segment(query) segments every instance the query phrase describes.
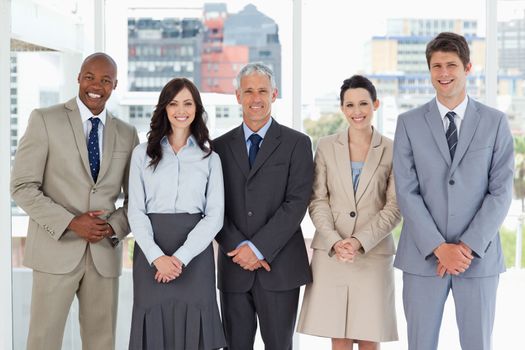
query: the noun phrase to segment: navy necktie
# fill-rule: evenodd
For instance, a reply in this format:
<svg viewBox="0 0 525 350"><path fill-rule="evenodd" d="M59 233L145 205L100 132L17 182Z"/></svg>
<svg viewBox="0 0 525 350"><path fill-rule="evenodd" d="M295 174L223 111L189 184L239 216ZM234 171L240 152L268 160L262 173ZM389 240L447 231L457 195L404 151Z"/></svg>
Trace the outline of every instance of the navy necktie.
<svg viewBox="0 0 525 350"><path fill-rule="evenodd" d="M262 140L262 137L255 133L251 134L253 135L250 135L249 139L251 143L249 150L249 157L248 155L250 168L252 168L253 165L255 161L257 154L259 150L259 145Z"/></svg>
<svg viewBox="0 0 525 350"><path fill-rule="evenodd" d="M455 112L449 112L445 115L449 120L449 126L446 132L446 136L450 154L451 158L453 160L458 140L458 136L457 129L455 122L454 123Z"/></svg>
<svg viewBox="0 0 525 350"><path fill-rule="evenodd" d="M92 124L91 132L89 133L87 149L88 147L88 155L90 168L92 177L95 183L96 183L100 167L100 154L99 147L98 126L101 119L95 117L88 118Z"/></svg>

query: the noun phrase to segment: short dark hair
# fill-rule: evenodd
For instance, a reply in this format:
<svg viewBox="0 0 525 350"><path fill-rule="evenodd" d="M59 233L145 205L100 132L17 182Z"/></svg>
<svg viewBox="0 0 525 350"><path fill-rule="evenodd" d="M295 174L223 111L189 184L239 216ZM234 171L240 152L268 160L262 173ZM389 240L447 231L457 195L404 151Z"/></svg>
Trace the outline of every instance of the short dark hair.
<svg viewBox="0 0 525 350"><path fill-rule="evenodd" d="M347 90L352 89L358 88L362 88L368 91L373 102L377 101L377 95L375 87L371 81L367 78L361 75L354 75L349 78L344 80L342 85L340 89L340 104L343 105L344 95Z"/></svg>
<svg viewBox="0 0 525 350"><path fill-rule="evenodd" d="M212 150L209 134L206 124L207 115L203 105L199 91L193 82L186 78L174 78L165 85L161 92L151 120L148 138L147 155L151 158L150 165L155 169L162 158L162 154L161 141L164 136L169 136L172 131L171 126L166 111L166 107L173 99L177 94L185 88L189 90L195 103L196 109L195 118L190 126L190 132L195 138L199 147L206 153L206 157L210 155Z"/></svg>
<svg viewBox="0 0 525 350"><path fill-rule="evenodd" d="M470 62L470 52L468 44L465 38L461 35L451 32L443 32L439 34L428 43L426 47L426 58L428 67L430 70L430 62L432 54L439 51L444 52L451 52L456 53L462 62L465 68Z"/></svg>

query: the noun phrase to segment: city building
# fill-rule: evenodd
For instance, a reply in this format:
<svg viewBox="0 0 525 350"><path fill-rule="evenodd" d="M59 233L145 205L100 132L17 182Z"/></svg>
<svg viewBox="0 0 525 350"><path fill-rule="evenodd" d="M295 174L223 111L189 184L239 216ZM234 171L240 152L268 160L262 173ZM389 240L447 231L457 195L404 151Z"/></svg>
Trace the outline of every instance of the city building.
<svg viewBox="0 0 525 350"><path fill-rule="evenodd" d="M215 125L214 119L217 115L217 130L226 131L231 119L238 123L240 115L238 105L235 99L225 98L231 104L225 104L216 97L209 97L215 94L234 95L234 81L240 69L249 62L260 61L270 66L274 71L277 86L280 91L281 84L281 49L278 26L274 20L261 12L252 4L247 5L237 13L228 13L226 3L205 3L202 7L202 18L168 18L155 19L148 17L128 18L128 84L129 90L120 101L120 114L129 116L130 122L136 126L142 140L149 129L149 122L160 91L165 84L174 77L185 77L193 81L200 90L209 115L209 123Z"/></svg>
<svg viewBox="0 0 525 350"><path fill-rule="evenodd" d="M525 134L525 10L520 18L498 22L498 28L497 32L498 42L498 65L499 69L498 74L499 79L498 90L499 101L498 106L507 113L514 134Z"/></svg>
<svg viewBox="0 0 525 350"><path fill-rule="evenodd" d="M387 33L383 36L375 36L368 42L365 52L366 74L374 83L378 91L378 96L389 99L389 111L384 110L378 117L390 120L377 120L382 132L389 137L393 137L395 130L395 118L385 114L395 110L398 114L416 107L431 99L435 94L429 75L425 52L427 43L440 32L447 31L455 32L464 35L469 44L473 66L472 72L468 77L467 87L469 95L479 99L484 98L485 88L484 84L485 50L485 39L477 36L477 22L473 20L445 19L424 19L399 18L387 20Z"/></svg>
<svg viewBox="0 0 525 350"><path fill-rule="evenodd" d="M165 84L174 77L184 77L193 81L196 85L200 87L200 75L201 49L203 33L202 20L192 18L166 18L162 19L144 18L128 18L128 77L129 91L160 91Z"/></svg>

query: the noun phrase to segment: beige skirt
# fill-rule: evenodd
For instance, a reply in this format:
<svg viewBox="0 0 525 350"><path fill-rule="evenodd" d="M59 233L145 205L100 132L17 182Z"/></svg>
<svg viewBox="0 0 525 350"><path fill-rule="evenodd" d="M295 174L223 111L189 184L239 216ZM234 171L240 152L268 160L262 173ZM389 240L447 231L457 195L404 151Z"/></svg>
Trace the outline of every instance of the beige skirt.
<svg viewBox="0 0 525 350"><path fill-rule="evenodd" d="M330 257L326 251L316 249L313 254L311 266L313 274L313 283L307 285L305 291L297 329L301 333L325 337L384 342L398 340L396 316L393 265L393 257L389 255L371 254L357 255L353 263L339 262L335 256Z"/></svg>

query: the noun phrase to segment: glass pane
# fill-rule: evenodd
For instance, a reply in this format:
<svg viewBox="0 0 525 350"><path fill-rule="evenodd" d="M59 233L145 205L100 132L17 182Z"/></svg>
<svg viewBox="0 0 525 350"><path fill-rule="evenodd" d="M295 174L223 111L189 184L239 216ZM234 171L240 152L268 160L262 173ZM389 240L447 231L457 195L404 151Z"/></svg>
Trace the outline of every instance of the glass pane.
<svg viewBox="0 0 525 350"><path fill-rule="evenodd" d="M507 114L509 120L515 143L514 198L504 228L501 233L506 263L510 267L525 267L525 261L523 239L523 226L525 214L525 1L521 0L513 1L497 0L497 45L498 65L497 108ZM499 303L502 314L512 315L515 310L521 310L525 308L522 298L512 291L520 288L520 276L523 283L523 269L507 272L514 275L513 283L509 288L500 292L499 297L503 300L512 300L512 303ZM508 337L514 337L516 343L522 340L518 337L523 330L516 324L510 322L504 325L496 323L495 336L499 334ZM508 342L507 348L513 343Z"/></svg>
<svg viewBox="0 0 525 350"><path fill-rule="evenodd" d="M215 137L240 124L242 116L236 100L233 82L238 71L248 62L261 61L270 66L274 71L279 92L278 101L274 104L273 113L281 123L291 125L291 58L292 38L291 33L292 1L270 1L196 2L172 1L159 8L137 1L127 7L127 31L128 35L127 58L128 63L127 82L128 93L122 106L122 114L129 114L131 121L137 128L143 141L149 128L149 120L160 91L165 84L174 77L185 77L193 81L200 90L208 115L211 134Z"/></svg>
<svg viewBox="0 0 525 350"><path fill-rule="evenodd" d="M107 23L106 39L108 50L117 47L123 42L127 42L124 55L116 51L119 67L127 67L119 77L120 98L117 113L124 118L129 117L129 122L137 128L141 142L145 141L153 111L161 90L168 81L176 77L185 77L193 81L200 91L208 116L208 124L212 139L241 124L242 120L241 109L236 100L233 82L239 70L248 62L261 61L271 66L275 74L279 95L272 108L272 113L279 122L286 125L292 125L292 1L265 0L249 1L137 1L107 3ZM118 301L131 311L131 294L132 288L131 271L129 267L124 269L120 284L121 294L124 290L127 299ZM118 319L119 346L127 346L131 319L129 313L121 312ZM124 21L114 21L125 15L126 30L120 27ZM258 349L262 345L258 339Z"/></svg>
<svg viewBox="0 0 525 350"><path fill-rule="evenodd" d="M470 46L473 70L468 79L468 95L482 102L485 101L486 1L469 0L465 1L446 0L426 10L416 0L406 0L394 2L375 0L356 4L352 2L321 2L313 0L305 0L303 8L302 32L303 68L302 81L303 101L303 118L305 129L315 140L347 126L339 107L339 89L343 80L354 74L362 74L369 77L376 85L381 106L375 115L375 125L383 134L393 138L398 114L420 105L434 97L434 91L430 82L424 51L428 41L440 31L451 31L465 35ZM524 90L525 46L525 1L499 1L498 7L499 21L503 20L503 7L511 8L512 18L506 17L506 24L498 23L499 87L498 108L508 113L514 132L522 135L525 128L523 97ZM511 321L514 309L524 309L525 305L516 290L523 290L523 273L515 270L501 275L498 296L498 306L493 335L494 348L509 348L521 343L519 326ZM440 349L454 349L459 347L453 302L449 298L441 328ZM514 266L516 218L512 219L512 212L505 221L501 231L507 267ZM402 286L399 273L396 273L397 315L400 342L381 344L382 349L406 349L406 331L400 293ZM329 342L312 337L301 336L300 345L308 344L307 348L329 347ZM519 207L521 214L521 203L515 200L511 208ZM524 157L516 155L517 162ZM505 35L501 31L505 25ZM503 35L507 39L503 45Z"/></svg>
<svg viewBox="0 0 525 350"><path fill-rule="evenodd" d="M13 157L16 151L20 137L24 134L31 111L36 108L49 106L60 102L60 79L56 79L62 75L61 53L52 51L39 47L33 47L15 42L12 46L12 50L21 50L11 52L11 150ZM23 266L23 260L28 223L29 219L24 211L12 201L12 257L13 279L13 317L14 349L25 349L29 320L29 312L31 297L32 274L30 269Z"/></svg>
<svg viewBox="0 0 525 350"><path fill-rule="evenodd" d="M473 0L459 2L452 0L442 1L430 11L423 11L420 2L413 0L405 0L396 2L380 1L361 2L358 6L351 2L330 3L330 16L319 17L319 13L326 11L326 3L313 0L305 0L303 11L303 73L302 78L303 100L303 116L305 128L315 140L327 133L332 133L344 126L339 107L339 88L344 80L354 74L365 74L375 83L382 105L375 115L375 125L385 136L393 137L397 115L427 101L435 95L430 81L424 51L428 41L439 32L451 31L466 35L471 49L471 57L474 67L468 83L469 94L479 100L484 100L485 30L485 2Z"/></svg>

